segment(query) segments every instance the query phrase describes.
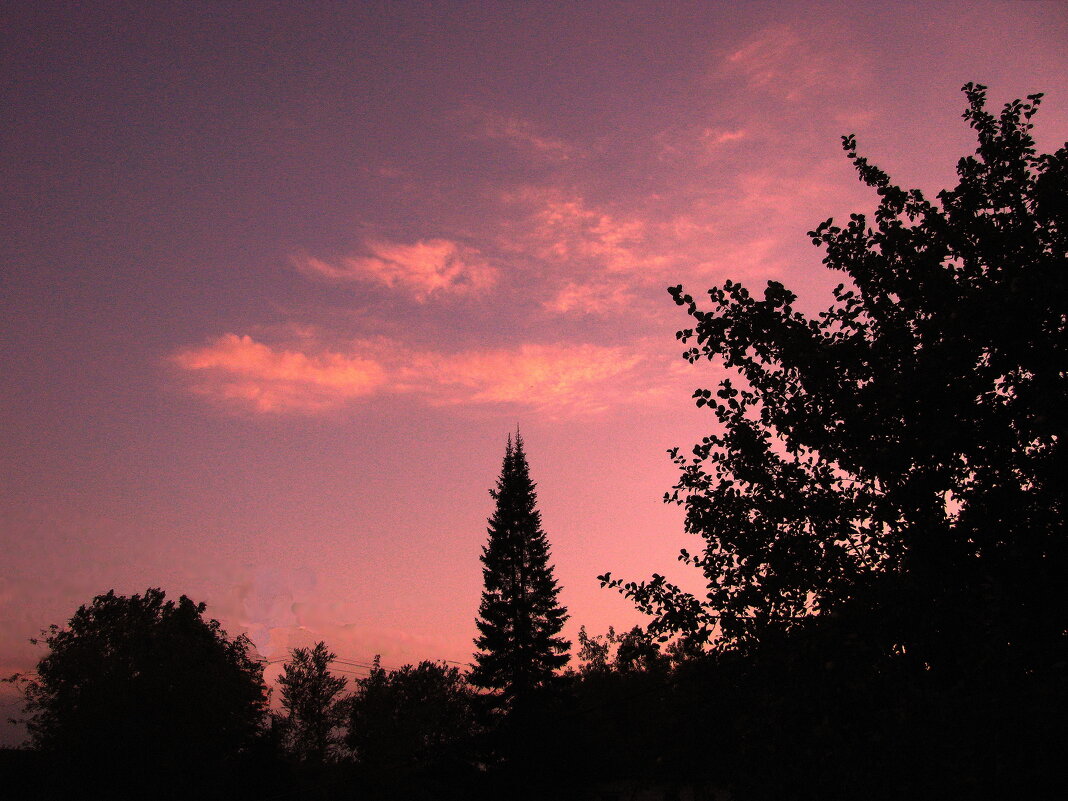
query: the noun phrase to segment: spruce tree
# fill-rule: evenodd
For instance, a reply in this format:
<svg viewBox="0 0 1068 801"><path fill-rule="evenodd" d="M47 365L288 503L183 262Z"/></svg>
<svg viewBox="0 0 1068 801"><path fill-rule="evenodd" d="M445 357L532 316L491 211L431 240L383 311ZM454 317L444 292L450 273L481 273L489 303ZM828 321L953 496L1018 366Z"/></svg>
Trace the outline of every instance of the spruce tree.
<svg viewBox="0 0 1068 801"><path fill-rule="evenodd" d="M541 517L536 505L535 485L531 479L521 436L517 432L514 443L509 435L501 473L495 490L489 492L496 502L496 508L488 523L489 540L482 553L484 588L477 623L480 633L475 643L479 650L470 679L475 686L499 690L507 701L512 702L544 684L569 661L570 642L558 636L567 617L567 609L558 602L559 585L553 575L547 538L541 527Z"/></svg>

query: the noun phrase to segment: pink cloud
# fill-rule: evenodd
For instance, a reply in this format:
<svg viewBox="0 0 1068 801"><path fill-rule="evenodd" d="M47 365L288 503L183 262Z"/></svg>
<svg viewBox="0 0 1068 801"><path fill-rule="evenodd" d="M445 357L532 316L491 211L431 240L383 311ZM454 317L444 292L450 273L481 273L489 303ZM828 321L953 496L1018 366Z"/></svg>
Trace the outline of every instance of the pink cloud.
<svg viewBox="0 0 1068 801"><path fill-rule="evenodd" d="M557 313L581 312L587 314L603 313L620 308L632 300L632 294L627 286L621 283L598 282L579 283L571 281L565 284L550 298L542 303L544 309Z"/></svg>
<svg viewBox="0 0 1068 801"><path fill-rule="evenodd" d="M730 213L740 217L778 220L778 227L784 227L797 239L801 239L801 232L812 227L822 219L833 214L842 214L845 210L857 205L863 206L868 194L853 177L851 165L844 157L834 154L823 159L811 161L805 164L764 166L741 173L736 178L737 192Z"/></svg>
<svg viewBox="0 0 1068 801"><path fill-rule="evenodd" d="M836 52L829 45L828 36L818 39L802 36L787 25L775 25L764 29L749 38L724 57L717 71L740 74L751 89L756 89L789 101L797 101L824 89L850 83L855 79L860 59L859 54Z"/></svg>
<svg viewBox="0 0 1068 801"><path fill-rule="evenodd" d="M434 238L409 244L384 241L369 241L364 244L365 255L344 257L332 262L305 255L294 256L293 261L298 269L307 274L334 281L365 280L408 292L421 302L425 302L431 295L464 294L485 290L496 283L498 271L483 258L478 250L448 239Z"/></svg>
<svg viewBox="0 0 1068 801"><path fill-rule="evenodd" d="M442 358L435 356L423 357L416 370L438 386L431 397L435 402L448 404L491 403L519 404L553 412L582 413L602 411L627 396L626 387L611 388L610 384L632 372L643 359L629 349L583 344L558 344L548 345L526 344L517 348L464 352Z"/></svg>
<svg viewBox="0 0 1068 801"><path fill-rule="evenodd" d="M732 158L736 155L730 146L743 142L749 142L761 136L762 125L753 121L747 126L723 126L679 125L661 130L652 139L658 149L657 157L660 162L673 162L690 171L696 168L704 168L723 163L726 158Z"/></svg>
<svg viewBox="0 0 1068 801"><path fill-rule="evenodd" d="M417 396L434 405L514 404L565 415L602 411L610 405L627 401L646 389L636 368L643 360L631 349L585 344L525 344L512 348L489 348L447 353L412 349L390 341L355 343L353 353L340 353L317 348L310 341L297 346L273 347L246 336L226 334L205 347L183 350L171 356L171 362L183 371L191 391L254 413L319 413L359 400L389 393Z"/></svg>
<svg viewBox="0 0 1068 801"><path fill-rule="evenodd" d="M539 272L540 306L553 314L612 314L629 305L631 314L638 313L634 306L640 290L663 286L700 260L711 231L708 221L690 213L678 214L658 196L648 196L626 210L589 202L581 193L553 187L530 187L505 197L505 201L523 210L523 217L503 228L498 247L536 265Z"/></svg>
<svg viewBox="0 0 1068 801"><path fill-rule="evenodd" d="M532 217L528 243L536 245L538 256L545 259L566 262L574 260L592 261L605 270L613 272L630 272L642 266L642 260L636 252L646 240L646 223L637 217L621 217L600 209L591 208L581 196L550 196L544 198Z"/></svg>
<svg viewBox="0 0 1068 801"><path fill-rule="evenodd" d="M276 349L245 336L228 333L206 346L182 350L172 356L172 362L189 374L193 391L244 406L263 413L294 411L315 412L376 392L387 379L382 367L372 359L330 352L309 355L301 351Z"/></svg>
<svg viewBox="0 0 1068 801"><path fill-rule="evenodd" d="M624 301L630 297L629 290L634 286L656 280L672 259L663 249L661 225L640 214L619 212L592 204L579 194L560 189L539 187L525 189L506 197L507 202L526 208L525 216L506 230L499 240L499 247L536 261L541 269L543 282L554 290L555 298L544 302L544 306L557 311L607 309L613 300ZM600 298L597 303L580 302L580 295L589 300Z"/></svg>
<svg viewBox="0 0 1068 801"><path fill-rule="evenodd" d="M562 161L571 158L576 150L564 141L547 136L539 132L534 124L519 117L506 115L483 109L475 109L471 111L477 122L477 133L487 138L503 140L520 149L531 150L552 160Z"/></svg>
<svg viewBox="0 0 1068 801"><path fill-rule="evenodd" d="M705 128L700 137L702 143L707 150L713 150L723 145L743 140L749 137L748 132L744 129Z"/></svg>

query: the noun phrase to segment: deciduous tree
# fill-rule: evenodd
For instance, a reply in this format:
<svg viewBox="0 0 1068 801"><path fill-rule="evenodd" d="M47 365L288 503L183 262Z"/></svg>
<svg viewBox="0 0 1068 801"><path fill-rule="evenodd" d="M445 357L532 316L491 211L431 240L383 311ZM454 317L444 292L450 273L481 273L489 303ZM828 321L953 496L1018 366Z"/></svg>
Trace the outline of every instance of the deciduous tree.
<svg viewBox="0 0 1068 801"><path fill-rule="evenodd" d="M827 219L809 234L826 251L825 266L846 274L829 309L813 317L797 310L795 293L771 280L760 298L731 280L709 291L710 308L676 286L669 292L696 322L677 335L691 364L707 358L735 373L713 389L697 389L696 404L712 409L718 426L687 455L671 452L682 473L668 500L686 507L686 530L704 540L699 551L680 558L704 573L707 594L695 598L657 574L651 581L625 584L607 574L601 577L653 615L652 630L741 648L771 629L789 629L806 617L864 610L883 626L889 647L907 650L928 666L979 659L994 652L1023 670L1064 660L1066 543L1064 528L1065 433L1068 387L1068 148L1038 155L1030 130L1041 94L1008 103L997 116L986 109L984 86L967 84L965 119L978 136L978 149L957 163L958 185L930 200L920 190L900 188L859 153L852 135L842 141L859 177L880 197L873 218L855 213L844 226Z"/></svg>
<svg viewBox="0 0 1068 801"><path fill-rule="evenodd" d="M331 675L329 665L336 657L321 640L312 648L292 649L290 660L284 665L283 674L279 679L282 706L287 714L283 722L284 736L287 750L299 760L317 763L322 763L332 756L343 739L339 729L344 725L347 715L344 700L341 695L347 683L347 678Z"/></svg>
<svg viewBox="0 0 1068 801"><path fill-rule="evenodd" d="M458 669L444 664L426 661L391 671L383 670L377 656L369 676L358 681L352 703L347 741L360 763L366 767L392 773L405 773L437 767L444 761L462 760L475 730L474 693Z"/></svg>
<svg viewBox="0 0 1068 801"><path fill-rule="evenodd" d="M143 595L121 596L112 591L79 608L64 629L53 624L42 639L49 651L37 665L36 676L23 684L33 746L70 772L65 778L91 798L108 782L109 794L151 792L180 795L185 782L202 785L217 777L220 769L252 743L265 717L267 691L262 679L262 665L250 656L250 643L243 635L230 639L217 621L202 617L206 607L183 596L176 602L166 600L164 591L150 588Z"/></svg>

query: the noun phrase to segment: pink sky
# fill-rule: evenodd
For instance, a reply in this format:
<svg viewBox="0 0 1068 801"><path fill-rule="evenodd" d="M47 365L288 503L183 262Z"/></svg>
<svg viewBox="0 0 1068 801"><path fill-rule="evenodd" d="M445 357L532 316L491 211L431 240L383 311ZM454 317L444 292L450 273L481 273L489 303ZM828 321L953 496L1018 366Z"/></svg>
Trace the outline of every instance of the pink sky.
<svg viewBox="0 0 1068 801"><path fill-rule="evenodd" d="M824 219L874 207L840 150L839 135L856 132L861 150L903 184L934 191L951 183L955 160L973 148L958 88L968 80L988 84L993 105L1044 90L1035 136L1047 152L1068 140L1068 10L1063 2L849 4L292 4L156 3L8 4L3 11L0 328L0 525L5 557L0 579L0 674L32 668L42 652L26 641L98 593L159 587L204 601L232 634L246 632L269 660L321 639L352 661L470 660L481 581L479 557L507 433L521 426L573 634L631 625L642 618L594 577L605 570L633 579L661 571L686 583L680 510L660 501L676 475L664 451L699 440L711 419L690 402L692 388L715 383L714 369L681 361L673 332L687 322L664 288L680 282L695 294L726 279L785 281L811 310L824 305L835 282L803 234ZM0 713L11 714L10 688L4 685ZM9 726L0 743L22 736Z"/></svg>

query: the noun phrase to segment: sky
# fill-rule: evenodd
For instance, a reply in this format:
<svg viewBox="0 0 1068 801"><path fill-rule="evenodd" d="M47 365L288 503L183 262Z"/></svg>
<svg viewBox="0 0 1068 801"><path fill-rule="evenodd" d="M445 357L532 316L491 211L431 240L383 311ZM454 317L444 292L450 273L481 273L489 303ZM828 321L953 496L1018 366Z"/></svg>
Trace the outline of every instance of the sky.
<svg viewBox="0 0 1068 801"><path fill-rule="evenodd" d="M1068 4L1062 2L854 3L829 3L6 3L0 11L0 543L0 676L31 669L45 652L28 640L109 588L128 595L153 586L203 602L231 635L247 633L274 679L289 649L323 640L349 662L470 661L482 578L479 559L507 435L522 430L573 640L580 624L594 633L643 621L625 599L599 586L598 573L639 580L657 572L694 584L675 556L688 542L681 509L662 502L677 476L665 450L693 444L712 427L711 415L692 406L691 391L719 380L714 364L687 365L673 334L688 321L664 290L679 283L695 296L725 280L785 282L810 313L825 307L842 275L829 273L805 234L821 221L875 208L841 150L840 135L856 133L860 150L902 185L932 192L952 184L956 159L975 150L959 88L969 80L989 85L991 105L1045 91L1034 135L1046 153L1068 141ZM17 712L11 685L0 685L0 714ZM22 729L0 726L0 744L19 742Z"/></svg>

